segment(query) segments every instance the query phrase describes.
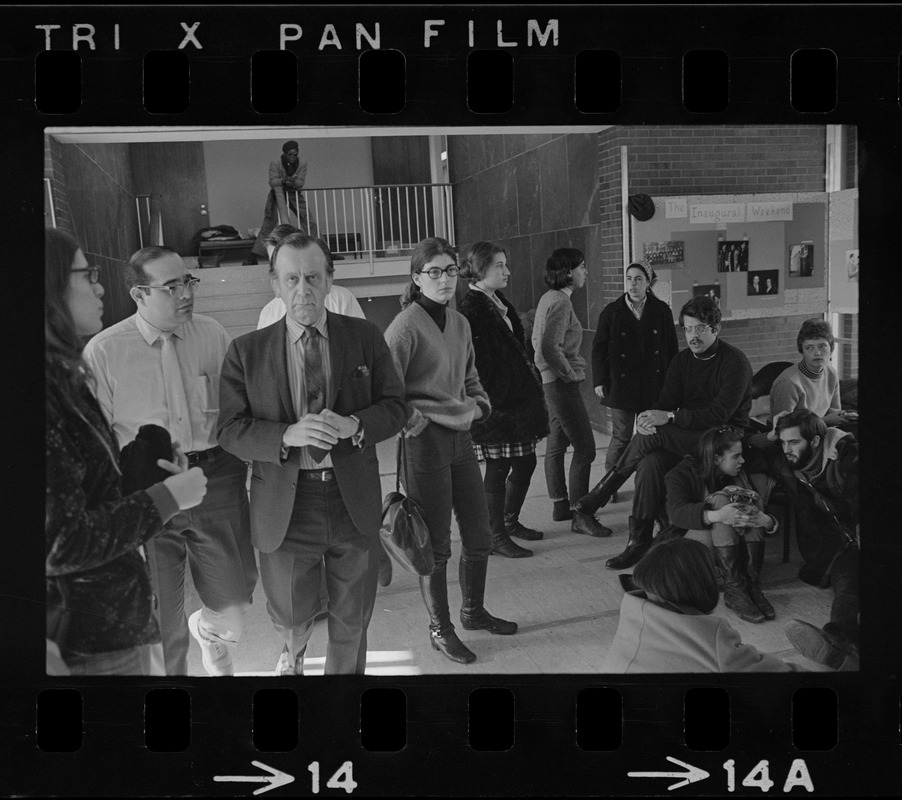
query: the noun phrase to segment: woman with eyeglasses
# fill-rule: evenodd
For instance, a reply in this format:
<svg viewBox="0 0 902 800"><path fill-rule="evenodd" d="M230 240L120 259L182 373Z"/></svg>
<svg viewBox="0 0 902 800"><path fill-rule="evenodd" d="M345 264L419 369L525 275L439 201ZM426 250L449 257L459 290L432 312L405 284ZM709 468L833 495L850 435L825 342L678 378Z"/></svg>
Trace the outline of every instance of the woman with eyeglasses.
<svg viewBox="0 0 902 800"><path fill-rule="evenodd" d="M451 520L453 511L458 523L462 551L458 567L462 598L460 618L464 630L485 630L493 634L509 635L517 632L517 624L492 616L484 607L487 566L492 542L482 478L469 431L474 421L490 417L491 403L479 379L469 322L447 305L455 293L459 270L454 247L438 236L420 241L411 257L411 282L401 299L403 309L390 324L385 335L413 412L402 435L406 437L408 493L419 505L429 529L435 565L432 575L420 578L420 589L430 617L431 646L453 661L469 665L477 656L460 640L451 621L447 585L447 563L451 556Z"/></svg>
<svg viewBox="0 0 902 800"><path fill-rule="evenodd" d="M542 295L537 306L532 337L535 353L534 361L540 373L549 414L550 428L545 457L545 474L548 493L553 504L552 519L556 521L572 520L571 531L595 537L610 536L612 531L598 522L592 514L584 514L572 506L588 492L591 466L596 453L594 436L581 394L581 386L585 378L586 363L580 352L582 340L582 327L571 302L572 292L585 286L588 273L583 253L576 248L560 248L552 253L545 266L544 281L549 290ZM573 446L573 454L569 470L569 482L565 479L564 459L568 444Z"/></svg>
<svg viewBox="0 0 902 800"><path fill-rule="evenodd" d="M150 579L141 545L163 529L164 524L180 510L199 505L206 491L206 478L199 468L187 469L187 459L177 451L173 462L158 460L156 465L173 474L160 483L122 497L117 442L91 391L93 378L81 355L83 338L101 331L104 289L99 282L99 267L89 266L77 243L62 230L46 230L45 269L46 493L46 577L48 597L48 673L87 675L147 675L150 668L149 646L161 640L153 615Z"/></svg>
<svg viewBox="0 0 902 800"><path fill-rule="evenodd" d="M605 459L605 472L612 470L631 439L637 414L654 406L663 385L668 365L679 349L672 312L669 305L655 296L652 291L657 276L645 261L633 261L625 270L626 291L621 297L605 306L599 316L592 351L592 370L595 393L601 404L608 407L611 421L611 439Z"/></svg>
<svg viewBox="0 0 902 800"><path fill-rule="evenodd" d="M744 620L755 623L776 617L774 609L763 593L760 584L764 553L764 537L776 534L778 520L764 512L761 496L744 470L743 434L740 430L727 426L705 430L698 442L696 454L687 456L665 476L668 518L677 529L701 532L699 537L711 541L716 563L724 581L724 604Z"/></svg>
<svg viewBox="0 0 902 800"><path fill-rule="evenodd" d="M458 310L469 321L480 380L490 399L492 414L474 423L471 432L478 458L486 464L484 483L492 532L492 552L510 558L529 557L533 552L512 542L511 536L534 541L542 538L543 532L525 527L518 518L537 464L535 449L538 441L549 434L548 421L540 379L526 348L523 327L515 308L501 290L507 287L510 275L506 250L490 242L480 241L470 247L461 273L469 282L469 287L458 304Z"/></svg>

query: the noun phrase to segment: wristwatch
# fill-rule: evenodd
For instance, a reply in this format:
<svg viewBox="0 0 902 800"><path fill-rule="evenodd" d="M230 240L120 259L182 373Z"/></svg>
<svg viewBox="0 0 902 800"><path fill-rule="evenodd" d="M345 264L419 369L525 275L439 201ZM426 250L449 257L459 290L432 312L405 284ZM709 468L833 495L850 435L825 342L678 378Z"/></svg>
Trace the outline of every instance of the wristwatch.
<svg viewBox="0 0 902 800"><path fill-rule="evenodd" d="M667 417L669 422L673 422L675 418L675 414L672 410L667 412Z"/></svg>

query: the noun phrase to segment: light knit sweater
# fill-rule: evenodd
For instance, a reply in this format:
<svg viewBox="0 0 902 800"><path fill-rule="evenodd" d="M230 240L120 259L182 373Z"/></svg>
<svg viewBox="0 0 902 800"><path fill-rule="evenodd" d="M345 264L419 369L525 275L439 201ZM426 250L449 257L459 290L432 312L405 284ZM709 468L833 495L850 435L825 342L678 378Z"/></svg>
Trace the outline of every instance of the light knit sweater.
<svg viewBox="0 0 902 800"><path fill-rule="evenodd" d="M480 382L475 364L475 356L469 324L463 316L453 309L448 308L444 332L440 330L436 323L418 303L413 303L398 314L386 330L385 337L399 373L405 385L405 398L409 405L437 424L453 430L469 430L478 404L485 418L492 411L489 399Z"/></svg>
<svg viewBox="0 0 902 800"><path fill-rule="evenodd" d="M569 294L561 290L548 290L541 298L536 309L532 338L535 354L535 363L540 372L543 384L553 383L556 379L566 382L584 381L586 361L580 354L582 339L582 326L574 310Z"/></svg>
<svg viewBox="0 0 902 800"><path fill-rule="evenodd" d="M812 379L803 373L797 363L778 375L771 387L771 414L775 415L783 411L792 411L798 408L805 408L822 418L830 411L840 411L841 405L838 376L832 368L826 366L818 378Z"/></svg>

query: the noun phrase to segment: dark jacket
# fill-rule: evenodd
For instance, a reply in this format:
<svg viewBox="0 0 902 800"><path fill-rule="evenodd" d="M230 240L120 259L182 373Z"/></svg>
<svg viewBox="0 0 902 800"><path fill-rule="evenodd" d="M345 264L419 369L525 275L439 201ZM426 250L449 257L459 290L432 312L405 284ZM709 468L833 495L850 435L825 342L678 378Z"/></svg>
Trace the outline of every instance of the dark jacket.
<svg viewBox="0 0 902 800"><path fill-rule="evenodd" d="M638 320L629 308L625 294L605 307L599 316L592 352L592 368L593 386L603 386L606 396L600 401L603 405L636 413L653 407L663 385L668 365L679 349L670 306L648 292L642 319Z"/></svg>
<svg viewBox="0 0 902 800"><path fill-rule="evenodd" d="M118 458L118 446L93 396L87 395L84 420L48 381L46 412L46 508L45 527L48 597L55 597L60 586L71 613L66 639L61 646L62 654L109 652L161 641L152 612L152 595L148 569L138 547L155 535L178 510L175 500L162 484L122 497L119 476L110 456Z"/></svg>
<svg viewBox="0 0 902 800"><path fill-rule="evenodd" d="M467 319L470 325L480 381L488 394L492 407L491 416L473 423L471 430L472 441L482 444L495 444L528 442L545 437L549 434L548 418L542 387L536 370L527 353L522 323L512 304L498 291L495 295L506 305L513 332L495 308L491 299L477 289L469 289L459 303L457 310Z"/></svg>

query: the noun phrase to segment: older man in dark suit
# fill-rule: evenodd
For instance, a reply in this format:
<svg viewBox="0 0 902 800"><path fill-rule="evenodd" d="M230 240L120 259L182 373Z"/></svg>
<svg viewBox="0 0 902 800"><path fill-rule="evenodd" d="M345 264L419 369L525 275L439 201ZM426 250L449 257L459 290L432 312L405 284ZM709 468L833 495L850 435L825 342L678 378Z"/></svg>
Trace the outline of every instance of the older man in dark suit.
<svg viewBox="0 0 902 800"><path fill-rule="evenodd" d="M332 256L323 241L300 233L286 237L274 250L270 270L272 285L289 311L278 323L235 339L228 350L221 374L219 441L224 449L253 464L250 499L252 540L260 555L260 570L270 616L285 643L276 674L302 674L304 655L319 604L319 561L324 557L329 604L326 674L362 674L366 664L366 633L375 599L381 514L381 489L375 445L399 432L409 416L402 385L380 331L373 323L327 312L323 303L332 285Z"/></svg>

